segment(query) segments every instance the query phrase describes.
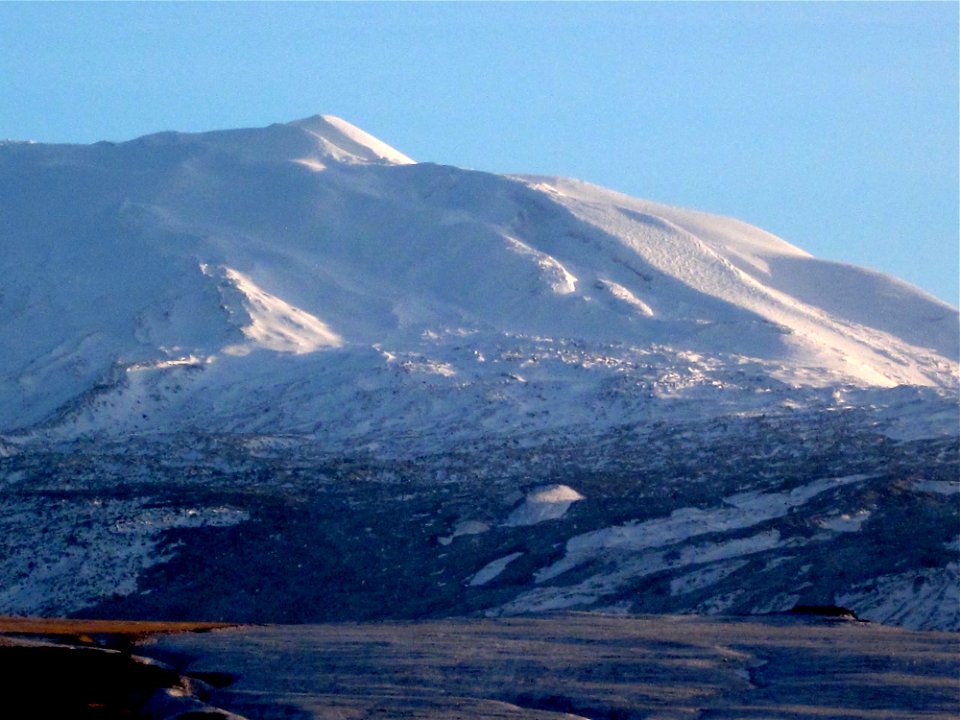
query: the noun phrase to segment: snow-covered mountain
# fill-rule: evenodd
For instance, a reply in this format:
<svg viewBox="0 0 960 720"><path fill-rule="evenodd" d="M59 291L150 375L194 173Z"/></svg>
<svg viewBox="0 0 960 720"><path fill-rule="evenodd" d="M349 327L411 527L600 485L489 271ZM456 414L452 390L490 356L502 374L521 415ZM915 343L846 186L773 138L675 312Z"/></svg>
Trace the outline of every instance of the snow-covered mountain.
<svg viewBox="0 0 960 720"><path fill-rule="evenodd" d="M415 161L338 117L317 116L264 128L191 134L162 133L127 142L76 146L0 143L0 481L7 548L0 579L0 612L65 612L96 606L123 613L178 614L149 573L173 566L235 525L254 538L240 555L263 552L279 519L250 498L250 488L282 505L297 497L314 510L333 500L355 509L366 541L381 540L361 561L412 581L395 550L419 565L439 563L444 591L422 589L406 614L478 611L501 613L567 607L653 607L643 584L661 580L672 599L663 608L760 612L811 599L786 587L823 557L881 541L894 548L889 562L797 587L818 587L816 599L888 608L874 615L919 626L956 626L956 503L958 311L902 282L869 270L822 260L741 221L651 203L569 179L483 173ZM300 558L335 585L330 597L364 596L358 568ZM340 515L294 534L345 553L354 522ZM276 600L213 606L193 584L197 614L272 618ZM899 552L909 535L884 522L915 502L924 531L923 553ZM390 545L386 518L423 528L422 546ZM397 609L381 592L357 616ZM906 619L888 613L892 597L917 610ZM762 564L777 580L744 581ZM351 616L314 607L302 617ZM78 566L87 569L89 586L76 583ZM296 574L279 560L276 577ZM250 589L238 575L226 587Z"/></svg>

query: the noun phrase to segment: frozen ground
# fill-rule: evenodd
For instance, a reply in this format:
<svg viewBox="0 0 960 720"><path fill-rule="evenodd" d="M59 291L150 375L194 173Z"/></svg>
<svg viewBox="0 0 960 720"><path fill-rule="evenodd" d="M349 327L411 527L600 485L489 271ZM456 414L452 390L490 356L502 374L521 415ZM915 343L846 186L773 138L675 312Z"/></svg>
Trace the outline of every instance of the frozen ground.
<svg viewBox="0 0 960 720"><path fill-rule="evenodd" d="M958 639L953 633L918 633L839 620L780 618L755 621L668 616L627 618L577 614L539 618L247 628L162 638L143 648L146 653L174 663L181 673L218 673L234 677L234 682L209 696L206 702L252 718L455 718L567 720L586 718L764 718L769 720L954 718L960 706Z"/></svg>

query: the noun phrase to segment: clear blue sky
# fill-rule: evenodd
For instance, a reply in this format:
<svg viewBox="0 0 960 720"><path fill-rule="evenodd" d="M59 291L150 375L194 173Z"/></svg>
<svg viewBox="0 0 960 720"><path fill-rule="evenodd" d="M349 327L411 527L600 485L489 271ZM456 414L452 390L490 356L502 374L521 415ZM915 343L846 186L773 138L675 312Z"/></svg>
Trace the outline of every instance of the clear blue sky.
<svg viewBox="0 0 960 720"><path fill-rule="evenodd" d="M958 3L863 3L580 3L95 4L0 3L0 137L60 143L123 140L165 129L189 131L265 125L320 113L338 114L415 158L485 170L569 175L653 200L731 215L758 225L823 258L852 262L895 274L956 305L958 301Z"/></svg>

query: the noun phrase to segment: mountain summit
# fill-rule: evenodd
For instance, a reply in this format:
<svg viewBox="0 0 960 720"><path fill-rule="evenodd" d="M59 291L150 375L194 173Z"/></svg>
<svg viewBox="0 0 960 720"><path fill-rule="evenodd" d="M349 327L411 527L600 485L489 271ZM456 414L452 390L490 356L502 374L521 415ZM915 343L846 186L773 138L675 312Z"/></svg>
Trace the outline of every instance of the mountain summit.
<svg viewBox="0 0 960 720"><path fill-rule="evenodd" d="M145 550L124 573L131 599L139 571L169 556L152 554L157 533L261 521L273 510L237 502L194 516L166 494L173 485L202 477L265 478L258 492L287 499L287 485L315 499L329 479L379 482L374 495L336 500L373 512L429 501L422 547L403 550L427 563L443 562L438 548L472 548L452 587L472 589L435 601L449 610L504 612L623 603L643 577L661 577L671 608L755 611L819 599L781 588L779 601L760 587L725 605L710 594L754 561L804 556L810 563L824 536L846 548L863 527L880 531L881 499L908 492L921 497L914 516L940 528L910 567L947 569L944 510L928 499L952 490L942 464L955 463L958 311L895 278L821 259L742 221L651 203L571 179L475 172L413 160L342 119L319 115L267 128L151 135L120 144L0 144L0 456L9 488L94 488L131 482L123 467L167 499L114 499L117 517L172 501L177 509L141 532ZM43 584L58 574L31 574L14 561L3 572L34 578L0 596L0 610L62 609L98 602L103 585L90 586L87 601ZM890 598L908 582L895 564L817 586L828 597L876 598L876 578L890 576ZM937 627L956 622L926 603L911 622ZM49 527L106 506L61 507ZM422 494L388 492L399 471ZM604 567L590 587L561 582ZM935 594L948 585L935 572L925 587ZM17 495L8 523L30 502ZM512 595L496 585L501 576L516 584ZM274 617L257 604L245 617ZM504 518L546 518L528 525ZM390 605L380 595L368 612Z"/></svg>
<svg viewBox="0 0 960 720"><path fill-rule="evenodd" d="M362 130L342 119L331 115L316 115L305 119L289 123L289 125L303 129L315 137L320 145L328 155L339 162L376 162L400 165L415 163L410 158Z"/></svg>

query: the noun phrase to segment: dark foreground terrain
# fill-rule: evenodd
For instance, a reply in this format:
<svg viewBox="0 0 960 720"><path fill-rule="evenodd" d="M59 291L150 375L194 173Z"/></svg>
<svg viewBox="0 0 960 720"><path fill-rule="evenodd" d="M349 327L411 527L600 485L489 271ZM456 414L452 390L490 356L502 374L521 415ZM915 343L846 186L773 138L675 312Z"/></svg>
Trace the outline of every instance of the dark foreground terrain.
<svg viewBox="0 0 960 720"><path fill-rule="evenodd" d="M156 633L206 632L226 625L209 623L140 622L118 621L82 621L63 619L0 618L0 692L3 698L0 717L37 717L76 720L118 720L123 718L186 717L185 712L206 709L199 698L206 694L204 683L178 674L173 668L136 655L138 645Z"/></svg>
<svg viewBox="0 0 960 720"><path fill-rule="evenodd" d="M587 614L566 614L547 617L229 628L147 626L107 628L75 620L69 628L7 627L0 641L4 698L29 697L32 716L90 718L306 718L531 719L734 718L957 718L960 708L960 635L938 632L915 632L839 618L780 616L758 619L669 616L618 617Z"/></svg>

